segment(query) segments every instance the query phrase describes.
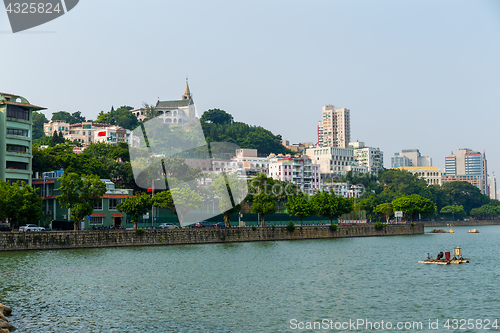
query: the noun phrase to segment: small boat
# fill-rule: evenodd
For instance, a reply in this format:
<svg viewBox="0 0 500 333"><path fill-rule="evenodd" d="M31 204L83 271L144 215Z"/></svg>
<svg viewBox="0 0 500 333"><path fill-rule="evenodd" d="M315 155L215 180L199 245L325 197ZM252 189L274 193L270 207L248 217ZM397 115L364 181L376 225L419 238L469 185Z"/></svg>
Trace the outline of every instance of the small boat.
<svg viewBox="0 0 500 333"><path fill-rule="evenodd" d="M462 252L460 247L455 247L453 253L454 251L454 256L452 259L449 251L445 253L445 258L443 258L443 252L439 253L436 259L431 258L429 253L426 253L427 258L423 261L418 261L418 263L433 264L443 265L456 264L469 263L469 259L463 258L462 256Z"/></svg>

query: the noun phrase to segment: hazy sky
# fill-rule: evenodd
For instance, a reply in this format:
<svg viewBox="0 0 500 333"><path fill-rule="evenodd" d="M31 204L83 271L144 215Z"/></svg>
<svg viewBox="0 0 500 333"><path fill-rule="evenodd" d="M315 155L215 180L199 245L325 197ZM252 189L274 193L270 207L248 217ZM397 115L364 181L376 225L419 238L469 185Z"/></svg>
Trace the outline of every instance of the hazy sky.
<svg viewBox="0 0 500 333"><path fill-rule="evenodd" d="M99 111L126 105L138 107L144 102L155 103L158 97L162 100L181 99L187 75L199 114L210 108L225 109L237 120L269 129L294 143L317 140L316 127L324 104L350 108L352 138L383 149L386 168L394 153L406 148L419 148L422 154L432 157L435 166L443 167L445 156L456 149L465 147L486 152L490 171L500 171L499 139L500 55L500 1L401 1L289 1L255 1L80 0L79 4L69 13L51 22L22 33L12 34L5 10L0 10L0 39L2 43L0 91L21 94L35 104L47 107L48 119L54 111L81 111L88 118L95 119Z"/></svg>

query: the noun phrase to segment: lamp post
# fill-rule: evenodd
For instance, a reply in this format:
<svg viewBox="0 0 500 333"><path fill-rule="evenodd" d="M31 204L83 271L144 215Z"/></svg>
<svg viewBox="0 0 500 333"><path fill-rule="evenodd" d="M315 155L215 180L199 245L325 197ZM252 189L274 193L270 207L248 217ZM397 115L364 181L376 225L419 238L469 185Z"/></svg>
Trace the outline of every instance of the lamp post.
<svg viewBox="0 0 500 333"><path fill-rule="evenodd" d="M154 192L154 181L157 180L162 180L159 178L155 179L153 179L152 182L152 197L151 195L152 201L152 208L151 213L152 217L151 215L152 223L152 228L154 228L154 218L156 215L154 213L154 204L153 200Z"/></svg>

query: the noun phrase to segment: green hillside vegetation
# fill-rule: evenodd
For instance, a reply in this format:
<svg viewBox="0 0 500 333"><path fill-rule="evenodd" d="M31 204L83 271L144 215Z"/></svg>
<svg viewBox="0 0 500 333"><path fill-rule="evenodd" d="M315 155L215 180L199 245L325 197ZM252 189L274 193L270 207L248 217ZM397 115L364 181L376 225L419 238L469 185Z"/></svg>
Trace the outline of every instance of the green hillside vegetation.
<svg viewBox="0 0 500 333"><path fill-rule="evenodd" d="M240 148L257 149L260 155L269 155L270 153L295 154L289 150L280 143L282 139L281 135L276 135L260 126L253 126L239 122L235 122L232 116L228 113L219 109L212 109L205 112L200 119L207 143L212 142L229 142L237 144Z"/></svg>

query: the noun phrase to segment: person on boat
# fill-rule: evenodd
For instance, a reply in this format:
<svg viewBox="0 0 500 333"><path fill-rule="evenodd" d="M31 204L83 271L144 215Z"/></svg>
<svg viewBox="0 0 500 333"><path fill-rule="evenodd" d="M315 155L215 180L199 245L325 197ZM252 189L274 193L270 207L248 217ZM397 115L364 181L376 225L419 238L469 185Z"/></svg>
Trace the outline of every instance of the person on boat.
<svg viewBox="0 0 500 333"><path fill-rule="evenodd" d="M440 252L437 257L436 260L441 260L443 258L444 254L443 252Z"/></svg>

